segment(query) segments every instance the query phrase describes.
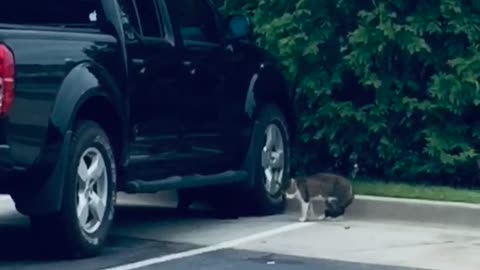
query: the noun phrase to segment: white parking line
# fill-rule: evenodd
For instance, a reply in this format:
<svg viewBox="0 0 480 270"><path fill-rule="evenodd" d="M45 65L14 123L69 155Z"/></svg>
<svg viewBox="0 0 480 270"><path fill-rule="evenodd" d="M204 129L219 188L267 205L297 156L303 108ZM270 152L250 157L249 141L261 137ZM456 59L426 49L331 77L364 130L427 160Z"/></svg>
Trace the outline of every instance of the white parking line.
<svg viewBox="0 0 480 270"><path fill-rule="evenodd" d="M276 229L270 230L255 234L245 237L209 246L191 250L162 256L148 259L124 265L103 269L106 270L131 270L162 263L174 260L198 255L202 254L235 247L249 242L261 239L283 233L307 227L316 223L296 223L287 225Z"/></svg>

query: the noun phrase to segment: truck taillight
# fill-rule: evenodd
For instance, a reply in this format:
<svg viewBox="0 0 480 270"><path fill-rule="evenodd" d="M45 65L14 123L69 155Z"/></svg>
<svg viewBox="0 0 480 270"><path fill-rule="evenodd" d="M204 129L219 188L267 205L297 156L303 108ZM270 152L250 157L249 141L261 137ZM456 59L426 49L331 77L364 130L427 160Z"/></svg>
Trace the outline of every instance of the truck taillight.
<svg viewBox="0 0 480 270"><path fill-rule="evenodd" d="M9 111L12 105L14 100L15 82L15 62L13 54L9 48L2 44L0 44L0 117L6 115Z"/></svg>

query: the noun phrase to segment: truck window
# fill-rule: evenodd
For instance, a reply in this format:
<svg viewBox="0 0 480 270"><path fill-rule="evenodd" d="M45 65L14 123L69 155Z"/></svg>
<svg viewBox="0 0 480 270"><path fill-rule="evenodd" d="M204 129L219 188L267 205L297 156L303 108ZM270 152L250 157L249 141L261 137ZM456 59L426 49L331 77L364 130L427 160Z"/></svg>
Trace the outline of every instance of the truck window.
<svg viewBox="0 0 480 270"><path fill-rule="evenodd" d="M133 27L135 31L145 37L152 37L156 38L164 36L162 31L161 22L157 6L156 5L156 0L119 0L118 2L120 6L122 11L123 22L125 29Z"/></svg>
<svg viewBox="0 0 480 270"><path fill-rule="evenodd" d="M135 38L135 34L136 32L139 36L141 34L140 23L138 18L133 0L118 0L119 7L121 12L122 22L127 39L132 40L136 39Z"/></svg>
<svg viewBox="0 0 480 270"><path fill-rule="evenodd" d="M157 6L156 5L156 0L137 0L135 1L140 20L143 36L148 37L161 37L163 33L162 32L160 26L160 19Z"/></svg>
<svg viewBox="0 0 480 270"><path fill-rule="evenodd" d="M96 27L99 14L98 15L97 11L101 1L95 0L83 0L69 1L47 0L16 0L12 1L3 1L0 14L0 23L39 25L43 26L88 27Z"/></svg>
<svg viewBox="0 0 480 270"><path fill-rule="evenodd" d="M185 41L193 41L217 43L220 41L220 35L215 17L217 16L205 0L168 0L166 1L169 12L174 19L180 29L180 33Z"/></svg>

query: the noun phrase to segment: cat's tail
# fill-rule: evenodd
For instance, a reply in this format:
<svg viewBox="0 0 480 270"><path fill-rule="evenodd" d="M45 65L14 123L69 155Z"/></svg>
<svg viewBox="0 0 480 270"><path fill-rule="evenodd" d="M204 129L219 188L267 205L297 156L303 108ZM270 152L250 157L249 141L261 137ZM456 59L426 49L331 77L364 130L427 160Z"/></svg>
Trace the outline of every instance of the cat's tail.
<svg viewBox="0 0 480 270"><path fill-rule="evenodd" d="M352 193L348 200L345 202L345 207L347 207L351 205L354 200L355 195Z"/></svg>
<svg viewBox="0 0 480 270"><path fill-rule="evenodd" d="M353 202L354 200L355 195L354 195L352 186L350 186L348 193L349 194L344 194L347 196L340 196L339 198L333 197L332 198L334 200L330 201L328 202L330 203L337 203L340 207L345 208L349 207ZM330 200L331 197L329 197Z"/></svg>
<svg viewBox="0 0 480 270"><path fill-rule="evenodd" d="M350 191L349 193L350 195L348 200L346 200L345 205L345 207L347 207L351 205L353 203L355 195L353 190L353 186L350 186Z"/></svg>

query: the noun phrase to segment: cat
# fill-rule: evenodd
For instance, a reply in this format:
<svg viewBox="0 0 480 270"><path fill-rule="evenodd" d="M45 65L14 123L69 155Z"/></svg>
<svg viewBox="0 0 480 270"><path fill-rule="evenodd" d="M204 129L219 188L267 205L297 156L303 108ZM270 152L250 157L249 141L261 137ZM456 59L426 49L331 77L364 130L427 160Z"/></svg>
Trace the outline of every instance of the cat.
<svg viewBox="0 0 480 270"><path fill-rule="evenodd" d="M325 205L325 213L317 217L318 220L322 220L326 218L337 218L343 216L347 207L353 202L354 198L353 188L351 182L347 178L340 175L329 173L318 173L311 176L292 178L286 191L286 198L290 200L293 199L299 199L301 206L301 214L299 221L304 222L315 216L313 205L313 201L322 201Z"/></svg>

